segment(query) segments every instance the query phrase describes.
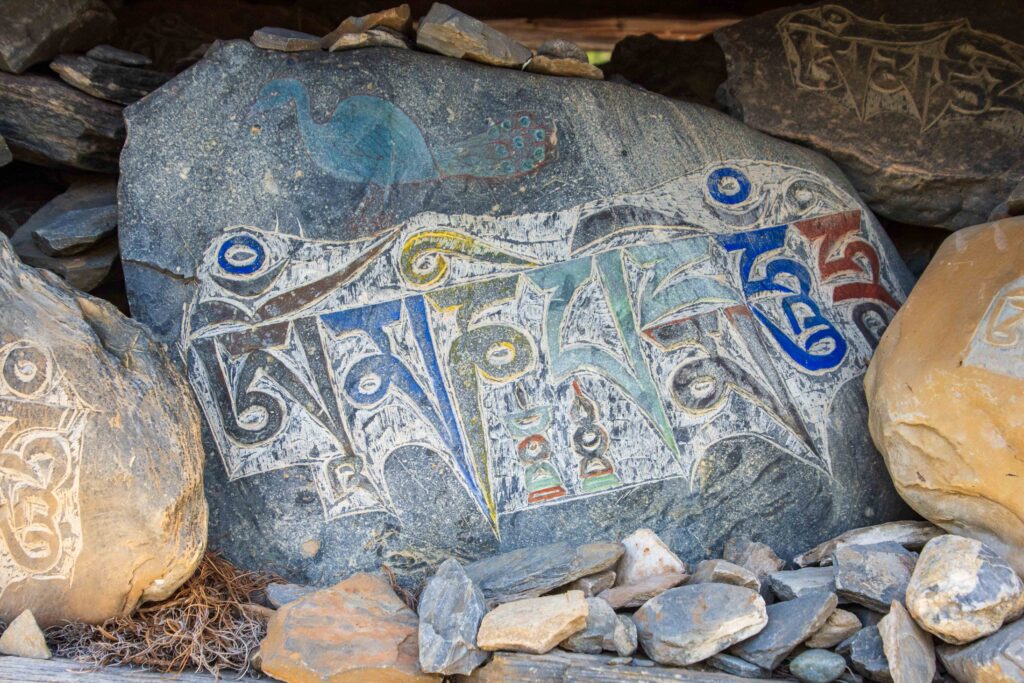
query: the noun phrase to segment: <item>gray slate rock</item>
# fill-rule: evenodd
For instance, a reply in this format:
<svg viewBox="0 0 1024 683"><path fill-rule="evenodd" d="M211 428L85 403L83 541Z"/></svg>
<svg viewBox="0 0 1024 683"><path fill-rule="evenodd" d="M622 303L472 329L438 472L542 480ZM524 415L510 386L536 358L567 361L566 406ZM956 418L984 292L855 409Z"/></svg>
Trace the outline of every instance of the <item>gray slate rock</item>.
<svg viewBox="0 0 1024 683"><path fill-rule="evenodd" d="M1024 98L1005 95L1024 75L1019 55L1024 46L1024 17L1016 4L997 0L981 0L967 4L953 0L834 0L807 8L788 7L758 15L714 33L725 54L730 75L721 92L728 107L748 125L779 137L800 142L827 154L842 167L876 214L907 223L956 229L982 223L1024 174L1024 136L1019 135Z"/></svg>
<svg viewBox="0 0 1024 683"><path fill-rule="evenodd" d="M491 662L463 680L475 683L489 683L568 681L575 683L749 683L750 679L703 669L691 669L675 667L661 667L648 660L637 658L630 659L606 655L590 655L554 650L546 654L535 655L506 652L496 652Z"/></svg>
<svg viewBox="0 0 1024 683"><path fill-rule="evenodd" d="M467 675L487 661L489 654L476 647L476 635L486 610L483 594L473 583L456 559L447 559L424 587L418 603L419 625L419 662L424 672L448 675L462 674Z"/></svg>
<svg viewBox="0 0 1024 683"><path fill-rule="evenodd" d="M3 19L0 23L0 70L18 74L33 65L47 60L58 54L85 49L105 40L113 33L116 21L114 14L102 0L6 0L2 6Z"/></svg>
<svg viewBox="0 0 1024 683"><path fill-rule="evenodd" d="M617 543L595 543L574 547L566 543L555 543L542 546L521 549L482 559L465 566L466 573L482 591L490 607L498 604L529 597L536 597L572 582L581 577L607 570L615 565L623 553L623 547Z"/></svg>
<svg viewBox="0 0 1024 683"><path fill-rule="evenodd" d="M0 135L0 167L5 166L13 160L13 156L10 149L7 144L5 139Z"/></svg>
<svg viewBox="0 0 1024 683"><path fill-rule="evenodd" d="M706 664L718 670L738 677L747 679L770 678L771 672L767 671L756 665L746 661L736 656L723 652L715 655L706 660Z"/></svg>
<svg viewBox="0 0 1024 683"><path fill-rule="evenodd" d="M889 664L884 651L881 636L876 625L870 625L863 628L859 632L836 648L837 652L847 657L853 669L866 678L877 683L888 683L893 680L889 668Z"/></svg>
<svg viewBox="0 0 1024 683"><path fill-rule="evenodd" d="M895 683L931 683L936 673L936 656L931 634L920 628L914 621L900 601L893 601L887 615L879 622L878 627L890 672Z"/></svg>
<svg viewBox="0 0 1024 683"><path fill-rule="evenodd" d="M121 104L130 104L137 101L165 83L172 75L147 69L118 65L79 55L61 55L50 63L50 68L66 82L81 91L98 98Z"/></svg>
<svg viewBox="0 0 1024 683"><path fill-rule="evenodd" d="M799 598L767 606L768 625L754 636L732 647L729 652L764 669L773 670L795 649L823 626L838 604L836 595L832 593L814 592Z"/></svg>
<svg viewBox="0 0 1024 683"><path fill-rule="evenodd" d="M637 633L635 624L629 617L617 615L609 603L600 598L587 598L588 613L585 629L569 637L559 645L563 648L570 651L588 654L598 654L604 651L616 652L620 656L631 656L637 649Z"/></svg>
<svg viewBox="0 0 1024 683"><path fill-rule="evenodd" d="M821 649L810 649L802 652L791 660L788 666L790 673L803 683L830 683L840 678L846 670L846 663L843 657L827 650Z"/></svg>
<svg viewBox="0 0 1024 683"><path fill-rule="evenodd" d="M111 64L132 67L144 67L152 65L152 61L148 56L138 53L118 48L108 45L99 45L92 48L85 53L85 56L93 59Z"/></svg>
<svg viewBox="0 0 1024 683"><path fill-rule="evenodd" d="M732 537L727 540L723 549L723 559L738 565L752 572L760 583L759 592L768 604L774 601L775 596L771 588L769 578L770 574L782 570L785 566L785 561L778 557L772 548L766 544L754 541L745 537Z"/></svg>
<svg viewBox="0 0 1024 683"><path fill-rule="evenodd" d="M426 16L421 19L416 34L417 46L448 56L480 62L496 66L519 67L531 58L532 53L529 49L493 28L445 4L435 2Z"/></svg>
<svg viewBox="0 0 1024 683"><path fill-rule="evenodd" d="M806 149L770 139L719 113L606 82L542 77L404 49L281 53L230 40L216 45L200 63L124 111L132 135L122 158L119 239L132 314L181 349L205 414L211 547L246 569L272 568L291 582L325 584L386 562L405 581L422 581L448 556L465 561L559 541L578 545L650 527L685 561L706 557L734 533L764 540L786 558L843 529L907 515L863 425L867 412L859 382L889 308L832 304L831 284L816 275L823 240L808 238L827 224L879 258L878 280L897 302L909 291L909 278L887 238L832 164ZM842 339L843 355L776 340L749 306L786 320L780 299L746 301L738 248L722 245L727 234L745 241L765 226L785 226L787 241L758 257L812 274L812 300ZM620 260L635 246L653 257L686 261L698 246L701 274L687 272L670 292L615 287L628 307L609 309L602 278L580 280L574 258ZM662 342L649 341L657 321L635 319L621 338L611 320L654 296L669 317L700 285L718 290L713 307L661 330ZM502 320L487 332L457 329L465 317L431 303L461 292ZM576 272L567 282L581 292L564 311L533 284L563 270ZM568 325L571 356L548 354L543 321L561 317ZM502 381L452 384L470 361L503 364ZM482 336L512 331L519 360L509 367L508 346L482 345ZM625 364L651 380L622 394ZM719 379L713 401L694 382L709 372ZM473 354L452 357L449 346L467 334ZM517 283L518 298L498 305L497 289ZM826 371L800 369L790 352L806 363L833 365ZM717 358L680 353L696 344ZM406 334L372 332L378 323ZM609 372L584 370L597 361Z"/></svg>
<svg viewBox="0 0 1024 683"><path fill-rule="evenodd" d="M42 165L56 165L91 171L117 173L121 147L126 133L121 107L89 96L57 79L32 74L16 75L0 73L0 134L5 137L15 159Z"/></svg>
<svg viewBox="0 0 1024 683"><path fill-rule="evenodd" d="M109 205L68 211L51 222L32 231L32 236L37 246L45 253L51 256L67 256L83 252L105 238L115 234L117 223L117 207L115 203Z"/></svg>
<svg viewBox="0 0 1024 683"><path fill-rule="evenodd" d="M752 572L740 566L722 559L710 559L699 562L688 580L688 584L707 583L724 583L742 586L760 592L760 582Z"/></svg>
<svg viewBox="0 0 1024 683"><path fill-rule="evenodd" d="M616 574L614 570L606 570L595 574L582 577L572 582L565 587L569 590L581 590L586 598L594 597L613 586L616 579Z"/></svg>
<svg viewBox="0 0 1024 683"><path fill-rule="evenodd" d="M264 27L254 31L249 40L259 48L286 52L317 51L321 50L321 37L299 31L277 27Z"/></svg>
<svg viewBox="0 0 1024 683"><path fill-rule="evenodd" d="M965 644L995 632L1005 623L1019 618L1024 611L1024 584L1011 566L990 548L977 540L955 535L946 535L930 541L921 553L906 592L906 606L918 625L949 644Z"/></svg>
<svg viewBox="0 0 1024 683"><path fill-rule="evenodd" d="M769 575L768 580L772 590L780 600L790 600L804 596L814 592L825 592L830 593L835 591L835 573L831 567L809 567L796 570L788 570L773 573Z"/></svg>
<svg viewBox="0 0 1024 683"><path fill-rule="evenodd" d="M1005 626L995 633L965 646L939 645L937 651L944 668L960 683L978 683L982 681L996 683L1024 683L1024 620L1019 620Z"/></svg>
<svg viewBox="0 0 1024 683"><path fill-rule="evenodd" d="M831 563L833 553L839 548L846 545L870 545L888 542L898 543L909 550L920 550L929 540L948 533L928 521L895 521L847 531L836 537L822 543L794 558L794 563L802 567L813 565L826 565Z"/></svg>
<svg viewBox="0 0 1024 683"><path fill-rule="evenodd" d="M267 600L274 609L278 609L287 604L295 601L318 590L317 587L294 584L272 583L267 586L266 590Z"/></svg>
<svg viewBox="0 0 1024 683"><path fill-rule="evenodd" d="M572 59L577 61L586 62L588 61L587 53L575 43L571 41L563 39L553 39L543 42L537 49L535 54L561 59Z"/></svg>
<svg viewBox="0 0 1024 683"><path fill-rule="evenodd" d="M669 590L645 603L634 615L639 639L645 653L653 660L662 664L685 666L702 661L760 632L768 623L764 602L757 592L737 586L711 583L685 586Z"/></svg>
<svg viewBox="0 0 1024 683"><path fill-rule="evenodd" d="M847 545L836 550L833 555L836 592L844 600L862 605L880 612L886 612L893 600L903 601L918 556L908 551L899 544L888 542L871 545Z"/></svg>

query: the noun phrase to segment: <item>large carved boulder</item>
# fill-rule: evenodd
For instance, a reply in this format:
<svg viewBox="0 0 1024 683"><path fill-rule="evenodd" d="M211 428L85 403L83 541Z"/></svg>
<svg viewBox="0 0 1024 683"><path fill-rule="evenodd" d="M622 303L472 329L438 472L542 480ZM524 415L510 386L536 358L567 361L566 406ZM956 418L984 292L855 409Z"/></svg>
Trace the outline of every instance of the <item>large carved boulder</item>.
<svg viewBox="0 0 1024 683"><path fill-rule="evenodd" d="M417 52L382 49L285 55L232 41L219 46L204 61L126 111L130 139L122 160L120 235L133 314L179 345L205 416L212 543L241 565L271 567L295 580L322 583L383 562L402 573L422 571L453 555L463 560L545 542L614 540L645 526L688 561L718 550L731 533L763 539L788 556L842 531L904 514L867 433L861 379L876 340L908 289L908 276L876 223L832 164L812 152L770 139L717 112L613 84L526 74Z"/></svg>
<svg viewBox="0 0 1024 683"><path fill-rule="evenodd" d="M1012 218L960 231L946 239L878 347L865 381L870 408L870 429L900 494L922 516L953 533L980 540L1010 562L1017 572L1024 575L1024 461L1021 456L1024 445L1024 218Z"/></svg>
<svg viewBox="0 0 1024 683"><path fill-rule="evenodd" d="M57 276L23 265L0 234L0 620L9 622L28 607L43 627L67 620L99 621L131 612L140 602L165 598L191 575L205 547L207 511L203 493L199 414L187 385L173 365L164 348L138 323L125 319L113 306L65 286Z"/></svg>
<svg viewBox="0 0 1024 683"><path fill-rule="evenodd" d="M762 14L720 30L714 35L725 51L729 77L722 91L727 107L751 127L819 149L837 162L877 214L907 223L956 229L985 222L994 208L1003 202L1024 174L1024 22L1019 6L999 0L980 0L968 3L945 0L832 0L812 6L785 8Z"/></svg>

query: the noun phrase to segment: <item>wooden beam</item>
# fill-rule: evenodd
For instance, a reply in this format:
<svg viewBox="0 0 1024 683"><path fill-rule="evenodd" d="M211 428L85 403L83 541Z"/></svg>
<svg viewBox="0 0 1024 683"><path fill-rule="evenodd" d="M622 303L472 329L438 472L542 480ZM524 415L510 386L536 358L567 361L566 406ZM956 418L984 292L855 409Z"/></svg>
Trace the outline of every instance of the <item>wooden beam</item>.
<svg viewBox="0 0 1024 683"><path fill-rule="evenodd" d="M213 683L218 680L213 675L188 672L177 674L164 674L125 667L104 667L92 670L89 665L65 659L40 660L3 655L0 659L0 683L77 683L83 681L90 683L190 683ZM238 678L230 672L225 672L219 681L237 681L241 683L265 683L265 680L248 677Z"/></svg>

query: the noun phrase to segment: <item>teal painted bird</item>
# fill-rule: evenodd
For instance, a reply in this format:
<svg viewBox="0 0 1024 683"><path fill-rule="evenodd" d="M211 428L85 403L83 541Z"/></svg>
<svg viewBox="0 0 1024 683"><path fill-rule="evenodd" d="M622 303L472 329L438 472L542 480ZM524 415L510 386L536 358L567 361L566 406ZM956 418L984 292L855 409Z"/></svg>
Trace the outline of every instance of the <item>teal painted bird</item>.
<svg viewBox="0 0 1024 683"><path fill-rule="evenodd" d="M530 112L519 112L490 125L487 130L448 147L431 151L418 126L397 106L379 97L358 95L341 100L329 118L321 123L313 119L306 87L296 79L277 79L266 84L250 110L252 115L282 108L294 103L301 136L310 155L321 168L339 178L354 182L371 182L382 186L428 181L448 176L465 176L483 178L512 177L533 171L547 161L556 140L552 127L537 122Z"/></svg>

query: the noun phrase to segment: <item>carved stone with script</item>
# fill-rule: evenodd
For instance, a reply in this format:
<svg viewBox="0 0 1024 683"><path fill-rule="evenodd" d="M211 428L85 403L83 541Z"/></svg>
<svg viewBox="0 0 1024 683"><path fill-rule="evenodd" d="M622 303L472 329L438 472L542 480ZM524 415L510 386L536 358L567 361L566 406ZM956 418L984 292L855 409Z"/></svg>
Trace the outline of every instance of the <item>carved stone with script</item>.
<svg viewBox="0 0 1024 683"><path fill-rule="evenodd" d="M1020 458L1024 447L1024 216L970 228L947 238L882 340L866 378L872 436L883 453L898 490L919 514L951 532L981 541L1009 562L1018 573L1024 574L1024 459Z"/></svg>
<svg viewBox="0 0 1024 683"><path fill-rule="evenodd" d="M8 622L28 607L43 627L72 619L94 622L129 613L139 602L165 598L191 574L205 546L207 513L202 487L202 456L198 412L188 389L161 344L152 340L142 326L126 319L110 305L69 288L55 276L21 264L4 236L0 236L0 619Z"/></svg>
<svg viewBox="0 0 1024 683"><path fill-rule="evenodd" d="M178 343L206 419L212 543L245 567L271 567L295 580L319 583L382 562L404 574L424 571L452 555L465 560L523 546L620 538L638 528L652 528L685 559L704 557L734 532L765 539L789 555L841 530L899 516L901 507L867 438L860 381L874 345L908 289L906 270L842 176L821 156L751 131L719 113L620 86L500 70L438 56L387 49L284 55L227 42L192 69L126 112L131 133L123 164L121 241L133 313Z"/></svg>
<svg viewBox="0 0 1024 683"><path fill-rule="evenodd" d="M788 8L762 14L715 33L726 54L729 76L723 91L727 106L749 126L820 149L842 167L872 209L881 215L908 223L955 229L984 222L1024 174L1024 17L1018 4L992 0L967 3L944 0L843 0L804 8Z"/></svg>

